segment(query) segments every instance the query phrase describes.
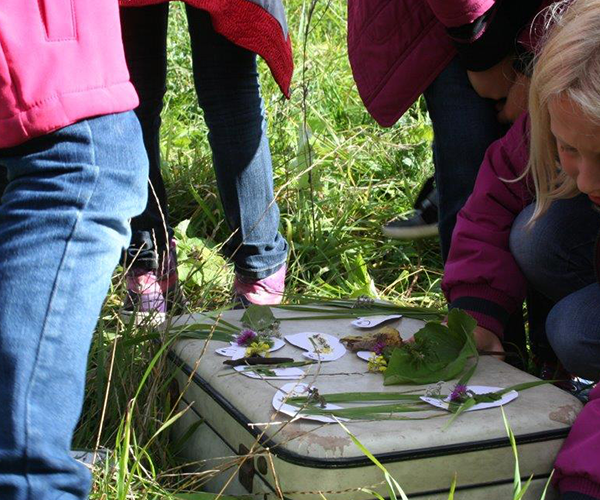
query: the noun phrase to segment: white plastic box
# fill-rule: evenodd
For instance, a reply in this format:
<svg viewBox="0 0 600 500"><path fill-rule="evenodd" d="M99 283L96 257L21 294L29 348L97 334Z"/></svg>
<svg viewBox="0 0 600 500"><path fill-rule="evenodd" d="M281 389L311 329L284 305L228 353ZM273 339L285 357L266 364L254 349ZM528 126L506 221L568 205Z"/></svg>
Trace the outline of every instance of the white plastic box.
<svg viewBox="0 0 600 500"><path fill-rule="evenodd" d="M176 343L170 353L171 362L179 368L176 379L180 391L185 391L180 406L190 408L174 426L174 439L180 439L191 427L203 422L185 442L181 454L185 462L198 462L197 468L207 470L231 467L204 484L204 490L234 494L256 494L259 499L346 500L374 499L374 495L362 490L371 489L388 498L383 474L355 445L348 434L338 425L299 420L289 423L290 417L275 413L271 402L276 389L290 381L252 379L240 374L227 374L233 370L223 365L225 358L213 352L224 343L211 341L207 347L202 340L184 340ZM448 429L443 429L449 417L420 420L348 421L346 426L386 468L402 487L410 499L446 499L454 476L458 479L455 497L459 500L484 499L511 500L515 463L499 408L462 414ZM581 406L577 399L551 384L522 391L518 398L505 407L505 413L517 440L521 475L524 482L533 474L533 480L525 499L539 499L553 467L553 462ZM382 386L382 375L367 373L367 363L349 351L341 359L312 368L303 382L316 386L321 393L367 391L407 391L415 386ZM505 387L535 380L532 376L496 359L483 356L470 384ZM280 331L283 335L305 331L327 333L340 337L359 333L347 320L323 320L281 321ZM419 321L404 318L388 324L399 329L403 337L408 337L422 326ZM302 359L301 351L289 344L273 355ZM229 311L222 317L237 326L243 311ZM174 324L207 321L201 315L179 318ZM297 312L272 309L277 318L301 315ZM239 469L236 464L249 450L253 452ZM546 499L558 498L551 488Z"/></svg>

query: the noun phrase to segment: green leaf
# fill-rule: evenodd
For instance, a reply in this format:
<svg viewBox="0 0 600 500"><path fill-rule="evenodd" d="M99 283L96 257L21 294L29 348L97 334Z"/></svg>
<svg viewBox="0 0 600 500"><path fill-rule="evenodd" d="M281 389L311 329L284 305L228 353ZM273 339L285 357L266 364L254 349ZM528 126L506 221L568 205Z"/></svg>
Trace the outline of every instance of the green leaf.
<svg viewBox="0 0 600 500"><path fill-rule="evenodd" d="M475 406L476 402L474 398L469 398L462 404L457 408L453 415L444 427L443 430L445 430L455 421L458 416L467 410ZM450 410L450 404L449 407Z"/></svg>
<svg viewBox="0 0 600 500"><path fill-rule="evenodd" d="M513 489L513 500L521 493L522 487L518 454L515 436L510 426L505 413L503 407L501 407L502 416L505 427L509 440L513 453L515 460L514 474Z"/></svg>
<svg viewBox="0 0 600 500"><path fill-rule="evenodd" d="M420 401L421 396L426 394L414 394L383 392L349 392L347 393L340 393L320 394L328 403L341 403L345 402L352 403L358 403L368 401L377 401L381 402L386 401ZM309 398L305 396L288 398L287 403L298 406L302 406L308 402Z"/></svg>
<svg viewBox="0 0 600 500"><path fill-rule="evenodd" d="M390 495L390 499L397 500L397 492L403 500L408 500L408 498L399 484L381 463L358 439L343 423L336 419L338 423L342 428L350 437L355 444L361 451L366 456L383 472L388 488Z"/></svg>
<svg viewBox="0 0 600 500"><path fill-rule="evenodd" d="M464 371L468 358L477 355L473 334L476 323L470 316L456 308L448 314L448 327L436 322L429 322L414 335L416 349L421 347L422 357L418 359L413 352L415 349L399 348L394 349L388 363L388 367L384 375L384 385L403 384L416 384L420 385L453 379L458 376ZM472 375L475 369L472 367L468 373Z"/></svg>
<svg viewBox="0 0 600 500"><path fill-rule="evenodd" d="M241 319L243 325L257 332L259 332L268 328L274 324L276 320L269 306L251 304L246 310Z"/></svg>
<svg viewBox="0 0 600 500"><path fill-rule="evenodd" d="M449 493L448 500L454 500L454 496L457 483L457 474L455 471L451 485L450 491Z"/></svg>

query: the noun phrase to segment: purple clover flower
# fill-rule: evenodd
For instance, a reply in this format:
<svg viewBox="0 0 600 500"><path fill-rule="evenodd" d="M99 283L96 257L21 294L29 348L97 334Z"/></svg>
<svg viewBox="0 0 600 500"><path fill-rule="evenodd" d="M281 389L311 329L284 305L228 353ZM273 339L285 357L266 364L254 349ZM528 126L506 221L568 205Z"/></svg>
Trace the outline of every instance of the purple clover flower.
<svg viewBox="0 0 600 500"><path fill-rule="evenodd" d="M383 352L387 346L385 342L383 341L379 341L374 344L372 351L377 355L381 355L384 353Z"/></svg>
<svg viewBox="0 0 600 500"><path fill-rule="evenodd" d="M457 384L454 389L450 395L450 401L459 401L463 399L467 396L467 386L465 385Z"/></svg>
<svg viewBox="0 0 600 500"><path fill-rule="evenodd" d="M250 344L257 336L257 333L254 331L249 329L245 329L240 332L236 339L236 344L239 346L246 346Z"/></svg>

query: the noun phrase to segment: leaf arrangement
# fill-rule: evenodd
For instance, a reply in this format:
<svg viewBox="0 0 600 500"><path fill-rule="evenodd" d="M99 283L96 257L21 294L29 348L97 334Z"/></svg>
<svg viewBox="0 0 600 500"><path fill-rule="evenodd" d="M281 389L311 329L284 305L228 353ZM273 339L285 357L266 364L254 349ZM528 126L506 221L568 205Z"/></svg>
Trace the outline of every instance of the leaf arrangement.
<svg viewBox="0 0 600 500"><path fill-rule="evenodd" d="M405 343L399 347L394 348L387 361L387 368L384 373L384 385L409 384L416 384L421 385L454 379L464 372L469 358L478 356L473 336L473 331L477 322L469 315L457 309L453 309L448 315L447 327L437 322L429 322L414 335L414 343ZM389 353L386 349L385 356Z"/></svg>
<svg viewBox="0 0 600 500"><path fill-rule="evenodd" d="M427 321L440 320L446 315L446 311L438 309L400 306L392 303L367 301L361 298L353 300L338 299L334 300L323 300L318 297L303 296L297 298L303 303L272 306L279 309L313 314L282 318L281 321L295 321L325 319L355 319L369 316L399 314L405 317Z"/></svg>
<svg viewBox="0 0 600 500"><path fill-rule="evenodd" d="M478 394L470 393L468 397L461 402L450 403L447 411L432 406L421 400L421 397L434 397L444 401L450 398L451 394L412 393L408 392L395 393L391 392L357 392L320 394L317 401L313 396L288 398L287 403L298 408L304 415L324 415L355 420L419 420L446 416L451 413L452 417L446 426L447 427L462 413L479 403L497 401L510 391L521 391L552 382L553 381L536 381L527 383L517 384L498 391L484 394ZM350 406L339 409L327 409L322 407L324 403L340 405L345 404ZM418 412L430 412L425 416L406 415Z"/></svg>

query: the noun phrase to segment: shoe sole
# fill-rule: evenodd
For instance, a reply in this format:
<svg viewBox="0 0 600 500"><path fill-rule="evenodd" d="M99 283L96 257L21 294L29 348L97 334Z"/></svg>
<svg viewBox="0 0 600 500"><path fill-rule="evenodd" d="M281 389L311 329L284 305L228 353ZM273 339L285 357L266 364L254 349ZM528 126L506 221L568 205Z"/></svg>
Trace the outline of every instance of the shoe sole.
<svg viewBox="0 0 600 500"><path fill-rule="evenodd" d="M382 231L385 236L395 239L408 240L412 240L433 237L438 235L439 233L437 224L431 224L427 225L423 225L414 227L396 228L390 228L382 225Z"/></svg>

